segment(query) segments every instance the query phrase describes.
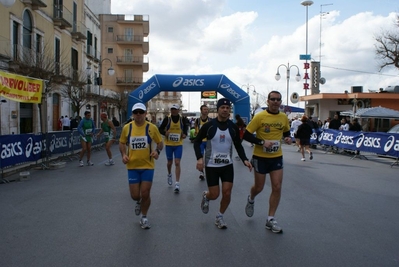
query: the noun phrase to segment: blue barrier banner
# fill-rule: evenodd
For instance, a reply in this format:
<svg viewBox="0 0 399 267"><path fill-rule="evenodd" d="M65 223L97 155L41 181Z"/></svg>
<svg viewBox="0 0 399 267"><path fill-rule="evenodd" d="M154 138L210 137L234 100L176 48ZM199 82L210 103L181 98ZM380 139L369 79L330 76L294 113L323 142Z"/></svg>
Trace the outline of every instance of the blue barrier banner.
<svg viewBox="0 0 399 267"><path fill-rule="evenodd" d="M39 160L41 158L41 154L43 146L42 139L42 135L28 134L22 134L18 135L6 135L0 136L1 152L0 168L2 168L26 162Z"/></svg>
<svg viewBox="0 0 399 267"><path fill-rule="evenodd" d="M319 143L318 138L321 133L322 132L318 129L312 129L313 133L311 136L310 141L310 143L311 145L315 145ZM297 142L296 141L294 134L294 130L292 127L290 130L291 138L293 142Z"/></svg>
<svg viewBox="0 0 399 267"><path fill-rule="evenodd" d="M319 136L319 142L323 145L334 146L345 149L352 150L356 150L384 155L388 155L394 157L399 157L399 134L394 133L392 134L388 133L376 132L363 132L341 131L327 129L322 132Z"/></svg>
<svg viewBox="0 0 399 267"><path fill-rule="evenodd" d="M70 131L64 131L60 132L52 132L47 134L47 138L48 138L47 142L49 150L50 155L55 154L63 154L67 153L71 151L71 143L70 141L72 132Z"/></svg>

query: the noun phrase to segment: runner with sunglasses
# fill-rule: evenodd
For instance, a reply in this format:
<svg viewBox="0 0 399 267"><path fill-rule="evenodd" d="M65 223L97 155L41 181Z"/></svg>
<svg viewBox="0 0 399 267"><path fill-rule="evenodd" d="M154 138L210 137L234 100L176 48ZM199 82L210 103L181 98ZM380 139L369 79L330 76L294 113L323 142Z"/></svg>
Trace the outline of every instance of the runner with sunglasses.
<svg viewBox="0 0 399 267"><path fill-rule="evenodd" d="M163 143L162 138L156 126L146 120L146 106L141 103L136 103L132 109L134 120L123 127L120 138L119 149L122 156L122 161L126 166L128 173L129 189L131 197L136 203L135 212L136 216L142 214L140 221L141 228L148 229L151 227L148 221L147 216L151 201L150 194L154 173L154 168L155 166L154 159L158 159L159 155L163 148ZM156 142L156 147L152 147L152 142Z"/></svg>
<svg viewBox="0 0 399 267"><path fill-rule="evenodd" d="M252 217L254 213L254 199L263 189L265 184L266 174L269 173L272 189L269 201L269 206L268 217L266 223L266 228L270 230L274 233L282 233L282 229L277 223L274 217L280 201L283 176L283 155L281 145L282 139L286 144L291 144L290 129L289 121L287 115L279 111L281 103L281 94L277 91L270 91L267 102L268 106L266 110L257 113L247 126L244 135L244 139L255 144L253 155L251 162L254 168L254 184L251 189L247 199L247 204L245 210L247 216ZM256 132L256 137L252 134Z"/></svg>

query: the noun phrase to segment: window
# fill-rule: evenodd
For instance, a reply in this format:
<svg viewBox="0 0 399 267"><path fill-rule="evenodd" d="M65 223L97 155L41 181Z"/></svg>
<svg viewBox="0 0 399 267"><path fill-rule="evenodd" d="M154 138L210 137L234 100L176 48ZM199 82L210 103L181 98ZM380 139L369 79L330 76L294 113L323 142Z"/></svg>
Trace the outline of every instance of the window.
<svg viewBox="0 0 399 267"><path fill-rule="evenodd" d="M78 72L77 74L78 68L78 51L73 48L71 48L71 63L73 71L72 78L75 81L77 81L79 77L78 76Z"/></svg>
<svg viewBox="0 0 399 267"><path fill-rule="evenodd" d="M109 33L113 33L114 30L113 27L108 27L108 31Z"/></svg>
<svg viewBox="0 0 399 267"><path fill-rule="evenodd" d="M60 39L56 37L55 40L55 70L56 74L60 74Z"/></svg>
<svg viewBox="0 0 399 267"><path fill-rule="evenodd" d="M13 44L13 56L14 60L17 60L18 58L18 46L19 42L18 35L19 37L18 32L19 25L18 23L14 21L13 24L13 30L12 34L13 38L12 42Z"/></svg>
<svg viewBox="0 0 399 267"><path fill-rule="evenodd" d="M31 17L30 12L26 10L24 13L23 18L23 47L26 48L32 48L32 21Z"/></svg>
<svg viewBox="0 0 399 267"><path fill-rule="evenodd" d="M108 54L112 54L113 52L113 48L108 48L107 51Z"/></svg>

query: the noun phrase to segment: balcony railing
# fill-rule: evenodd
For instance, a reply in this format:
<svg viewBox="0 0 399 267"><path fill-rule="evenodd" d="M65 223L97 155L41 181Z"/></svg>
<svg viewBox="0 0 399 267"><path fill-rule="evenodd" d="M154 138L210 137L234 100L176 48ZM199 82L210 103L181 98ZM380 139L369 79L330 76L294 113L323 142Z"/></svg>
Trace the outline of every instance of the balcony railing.
<svg viewBox="0 0 399 267"><path fill-rule="evenodd" d="M143 82L143 78L141 77L117 77L116 80L117 85L141 85Z"/></svg>
<svg viewBox="0 0 399 267"><path fill-rule="evenodd" d="M116 38L116 42L121 43L135 43L139 44L144 43L148 43L148 37L146 37L142 35L117 35Z"/></svg>
<svg viewBox="0 0 399 267"><path fill-rule="evenodd" d="M72 37L78 40L86 40L87 38L87 27L81 22L74 22L73 25L72 30L71 28Z"/></svg>
<svg viewBox="0 0 399 267"><path fill-rule="evenodd" d="M87 45L86 54L88 57L93 58L95 57L96 51L92 45Z"/></svg>
<svg viewBox="0 0 399 267"><path fill-rule="evenodd" d="M140 23L145 22L149 22L149 15L142 15L124 14L126 15L121 14L119 15L117 15L117 21L120 22L126 21L131 22L136 22Z"/></svg>
<svg viewBox="0 0 399 267"><path fill-rule="evenodd" d="M5 38L0 36L0 59L11 59L12 55L11 46L11 40Z"/></svg>
<svg viewBox="0 0 399 267"><path fill-rule="evenodd" d="M54 4L53 9L53 18L54 25L59 26L61 29L70 28L73 26L73 18L72 14L66 7L62 5Z"/></svg>
<svg viewBox="0 0 399 267"><path fill-rule="evenodd" d="M21 0L21 2L28 6L29 6L33 9L31 10L36 10L40 8L44 8L47 7L46 3L40 0Z"/></svg>
<svg viewBox="0 0 399 267"><path fill-rule="evenodd" d="M117 63L124 64L134 64L132 65L139 64L148 63L148 57L138 56L117 56Z"/></svg>

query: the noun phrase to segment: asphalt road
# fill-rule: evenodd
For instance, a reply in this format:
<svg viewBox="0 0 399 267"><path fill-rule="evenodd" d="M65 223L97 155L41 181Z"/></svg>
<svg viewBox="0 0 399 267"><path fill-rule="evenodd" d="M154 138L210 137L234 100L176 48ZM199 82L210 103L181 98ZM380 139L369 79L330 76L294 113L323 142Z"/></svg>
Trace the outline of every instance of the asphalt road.
<svg viewBox="0 0 399 267"><path fill-rule="evenodd" d="M284 230L284 234L275 234L265 228L270 188L270 181L256 200L254 217L246 217L244 210L249 189L253 181L253 174L239 161L235 161L235 181L230 206L224 216L229 229L220 230L213 224L220 200L210 202L210 212L206 215L200 211L201 192L207 188L205 182L199 181L195 166L196 162L192 146L187 139L184 146L182 165L181 194L174 194L166 179L166 159L164 153L157 162L152 192L152 202L148 216L152 229L142 230L139 225L139 217L134 215L134 204L129 195L126 170L119 155L117 145L113 147L116 165L108 167L103 165L107 157L104 150L94 152L92 159L95 165L80 168L77 161L69 161L65 168L54 170L31 170L31 180L0 185L0 266L236 266L399 266L399 166L390 167L391 160L370 156L368 160L352 159L348 156L323 154L321 150L314 150L314 160L302 162L300 155L293 146L284 145L284 177L282 197L276 218ZM249 158L251 154L250 144L243 142Z"/></svg>

